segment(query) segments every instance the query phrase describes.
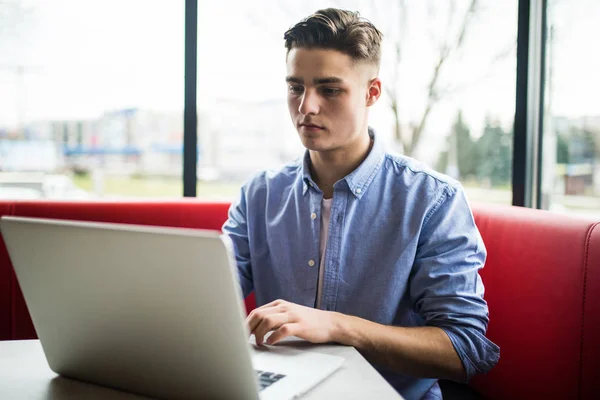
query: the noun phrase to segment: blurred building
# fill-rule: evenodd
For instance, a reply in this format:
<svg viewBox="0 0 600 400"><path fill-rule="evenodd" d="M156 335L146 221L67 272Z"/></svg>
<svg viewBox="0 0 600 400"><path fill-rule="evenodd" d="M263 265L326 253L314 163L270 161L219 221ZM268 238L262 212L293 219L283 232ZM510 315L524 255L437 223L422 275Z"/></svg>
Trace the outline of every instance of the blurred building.
<svg viewBox="0 0 600 400"><path fill-rule="evenodd" d="M600 196L600 116L585 116L576 118L558 117L553 118L552 124L556 134L558 143L557 154L557 160L555 174L559 182L559 191L567 195L575 195Z"/></svg>
<svg viewBox="0 0 600 400"><path fill-rule="evenodd" d="M298 156L301 152L301 147L295 130L290 120L285 100L277 100L258 102L249 102L222 99L217 101L213 108L200 114L209 121L199 128L199 137L201 152L204 159L200 164L204 167L209 167L217 171L220 179L237 181L246 179L254 172L278 166Z"/></svg>
<svg viewBox="0 0 600 400"><path fill-rule="evenodd" d="M56 172L65 170L86 173L101 170L103 174L175 177L181 178L183 167L183 117L181 112L130 108L105 112L96 118L46 121L38 121L28 124L21 133L0 129L0 170ZM198 175L200 179L245 180L252 172L276 166L299 155L300 144L283 100L260 102L243 102L231 100L219 100L208 109L198 110Z"/></svg>

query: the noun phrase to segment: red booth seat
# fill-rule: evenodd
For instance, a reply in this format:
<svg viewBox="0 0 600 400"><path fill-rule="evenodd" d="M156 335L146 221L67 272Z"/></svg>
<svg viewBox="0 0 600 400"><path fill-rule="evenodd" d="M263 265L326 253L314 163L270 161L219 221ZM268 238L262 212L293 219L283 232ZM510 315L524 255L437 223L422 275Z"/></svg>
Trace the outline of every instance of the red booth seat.
<svg viewBox="0 0 600 400"><path fill-rule="evenodd" d="M475 378L470 384L487 398L499 399L510 398L597 398L597 391L593 385L600 380L600 224L536 210L504 206L474 205L473 209L476 221L488 250L488 258L482 275L486 290L485 296L490 308L489 338L501 347L500 363L489 374ZM219 230L226 218L229 204L182 199L168 202L145 201L133 202L0 202L0 215L10 215L210 229ZM3 242L0 237L0 340L37 338ZM246 300L247 310L255 308L252 296Z"/></svg>

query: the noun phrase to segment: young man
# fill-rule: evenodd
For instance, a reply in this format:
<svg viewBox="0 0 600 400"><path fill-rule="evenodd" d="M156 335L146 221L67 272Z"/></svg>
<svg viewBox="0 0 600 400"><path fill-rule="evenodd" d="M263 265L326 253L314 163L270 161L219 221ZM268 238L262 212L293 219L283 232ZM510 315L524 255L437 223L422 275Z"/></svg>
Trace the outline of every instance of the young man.
<svg viewBox="0 0 600 400"><path fill-rule="evenodd" d="M242 187L240 199L231 208L223 230L233 239L243 296L255 291L258 307L247 318L248 327L258 343L271 345L289 336L296 336L315 343L334 342L353 346L368 358L385 378L407 399L442 396L436 379L445 378L464 382L476 373L488 371L498 360L499 348L484 337L488 322L488 309L483 297L484 288L478 270L484 266L486 252L460 183L426 168L411 158L389 155L367 123L369 108L379 100L382 85L378 76L382 35L374 26L354 13L335 9L326 9L315 13L286 32L288 100L289 112L306 151L304 158L276 172L265 172L256 176Z"/></svg>

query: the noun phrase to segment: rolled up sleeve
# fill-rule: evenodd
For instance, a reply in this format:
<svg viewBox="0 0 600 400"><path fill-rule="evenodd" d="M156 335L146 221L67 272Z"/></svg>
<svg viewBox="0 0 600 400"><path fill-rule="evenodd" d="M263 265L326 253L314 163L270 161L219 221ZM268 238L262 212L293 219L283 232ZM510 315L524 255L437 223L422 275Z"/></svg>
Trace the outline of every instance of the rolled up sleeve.
<svg viewBox="0 0 600 400"><path fill-rule="evenodd" d="M239 282L244 298L248 296L254 289L251 264L249 239L247 217L247 209L246 192L245 187L242 187L241 194L238 200L232 204L228 212L228 218L222 228L223 233L227 235L231 240L233 244L233 248L238 271Z"/></svg>
<svg viewBox="0 0 600 400"><path fill-rule="evenodd" d="M485 265L486 251L462 188L458 185L444 187L436 202L424 218L410 285L411 298L416 312L424 319L425 325L439 327L447 334L464 366L468 381L474 374L487 372L499 361L500 348L485 337L489 320L488 307L483 297L485 288L478 272Z"/></svg>

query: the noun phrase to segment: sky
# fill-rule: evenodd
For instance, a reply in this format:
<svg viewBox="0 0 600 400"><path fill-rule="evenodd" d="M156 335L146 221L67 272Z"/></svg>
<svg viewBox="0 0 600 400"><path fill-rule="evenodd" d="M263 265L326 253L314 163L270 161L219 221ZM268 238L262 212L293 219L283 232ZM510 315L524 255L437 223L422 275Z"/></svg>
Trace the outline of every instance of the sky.
<svg viewBox="0 0 600 400"><path fill-rule="evenodd" d="M15 36L0 37L0 126L14 126L21 120L93 118L105 111L128 107L181 111L183 107L184 29L184 1L104 0L22 0L34 10L33 16L15 24ZM390 48L394 30L399 26L383 0L314 1L222 0L199 2L198 87L198 107L211 112L222 99L246 102L285 101L285 54L282 37L286 29L313 11L330 5L358 10L385 32L381 75L384 85L391 85ZM514 116L517 1L483 0L461 53L447 64L441 83L465 88L440 102L429 120L428 134L438 138L446 135L459 108L476 136L481 131L486 115L498 120L508 129ZM553 64L553 114L567 116L600 115L600 107L596 97L600 90L600 53L593 49L596 39L600 38L600 2L596 0L550 0L549 20L556 28L551 60ZM403 118L418 121L425 103L425 90L436 56L436 47L445 36L449 2L408 0L410 14L405 27L406 37L398 83ZM385 132L393 125L386 98L372 110L372 118ZM513 48L501 61L491 62L502 50ZM467 0L457 1L457 16L461 15ZM23 75L16 74L17 66L25 66ZM449 32L455 35L456 26Z"/></svg>

